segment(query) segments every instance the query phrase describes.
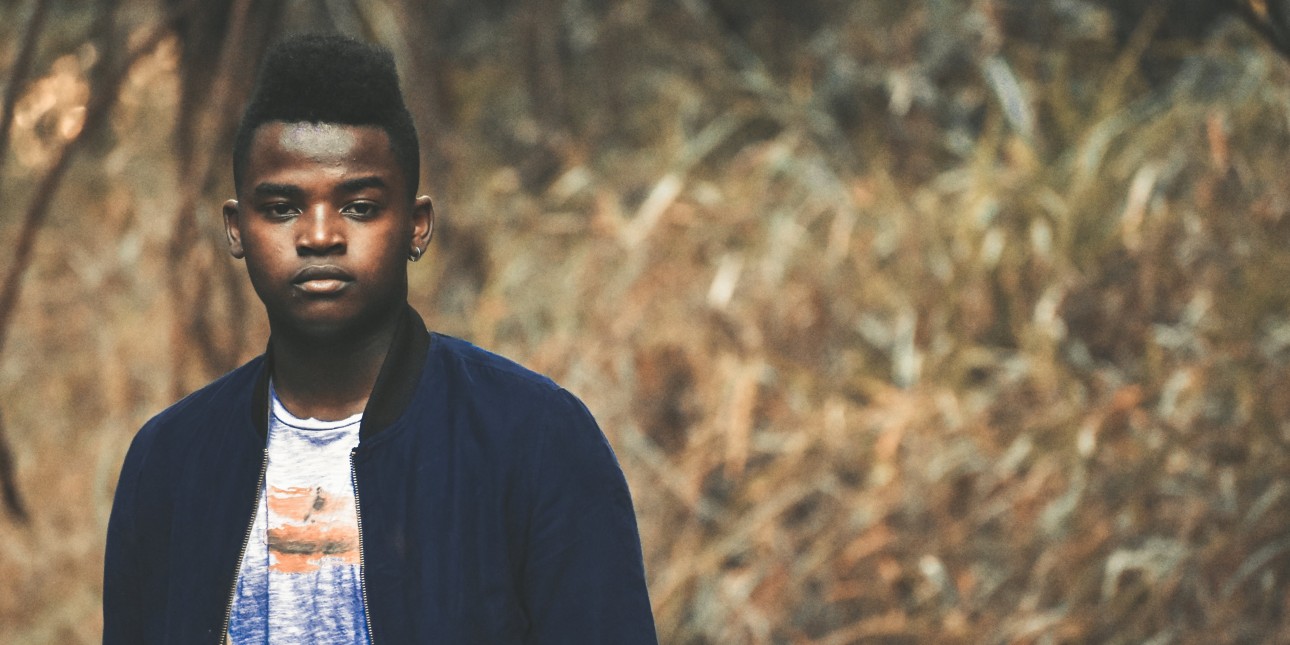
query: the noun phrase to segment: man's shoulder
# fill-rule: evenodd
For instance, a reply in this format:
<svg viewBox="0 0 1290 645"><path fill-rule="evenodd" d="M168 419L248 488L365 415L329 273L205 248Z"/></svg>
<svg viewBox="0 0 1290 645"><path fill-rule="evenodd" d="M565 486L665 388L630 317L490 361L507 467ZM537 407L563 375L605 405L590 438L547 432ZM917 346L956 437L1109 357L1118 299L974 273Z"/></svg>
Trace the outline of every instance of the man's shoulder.
<svg viewBox="0 0 1290 645"><path fill-rule="evenodd" d="M425 385L444 389L449 401L456 405L468 405L478 408L493 408L506 411L505 417L520 418L546 417L553 419L588 414L582 401L550 377L530 369L511 359L479 347L467 341L434 332L431 347L431 352L435 377Z"/></svg>
<svg viewBox="0 0 1290 645"><path fill-rule="evenodd" d="M228 426L244 420L249 423L251 417L248 413L253 386L260 372L263 357L258 357L220 377L158 413L146 422L133 438L123 466L123 477L130 473L135 475L147 468L172 468L177 455L204 450L210 445L200 439L221 433L210 433L210 429L217 426Z"/></svg>
<svg viewBox="0 0 1290 645"><path fill-rule="evenodd" d="M517 389L537 393L558 393L562 388L550 378L501 355L479 347L468 341L439 333L432 333L432 352L438 356L449 378L464 379L471 389L486 393L492 388L500 387L512 392Z"/></svg>
<svg viewBox="0 0 1290 645"><path fill-rule="evenodd" d="M253 383L259 378L264 359L261 355L223 375L159 412L146 423L142 432L176 425L189 426L195 421L216 419L226 415L232 410L250 403Z"/></svg>
<svg viewBox="0 0 1290 645"><path fill-rule="evenodd" d="M578 459L580 454L591 463L617 466L606 439L588 408L578 397L552 379L503 356L481 348L467 341L435 333L431 346L433 374L422 385L439 390L426 399L457 411L470 410L467 414L454 416L470 419L469 432L495 436L508 452L531 450L536 454L546 452L549 445L561 445L561 459Z"/></svg>

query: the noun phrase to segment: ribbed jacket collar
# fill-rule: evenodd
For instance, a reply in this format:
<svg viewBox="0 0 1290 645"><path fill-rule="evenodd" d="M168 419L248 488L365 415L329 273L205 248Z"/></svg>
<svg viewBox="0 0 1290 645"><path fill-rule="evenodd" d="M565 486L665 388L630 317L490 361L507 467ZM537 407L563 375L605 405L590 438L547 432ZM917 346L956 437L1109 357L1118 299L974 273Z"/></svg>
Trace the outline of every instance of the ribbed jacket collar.
<svg viewBox="0 0 1290 645"><path fill-rule="evenodd" d="M360 440L374 436L398 419L412 399L431 340L423 320L410 305L405 307L396 324L392 341L364 410L360 431ZM266 349L265 360L254 387L252 416L256 431L263 439L268 437L269 393L269 377L272 372L272 352Z"/></svg>

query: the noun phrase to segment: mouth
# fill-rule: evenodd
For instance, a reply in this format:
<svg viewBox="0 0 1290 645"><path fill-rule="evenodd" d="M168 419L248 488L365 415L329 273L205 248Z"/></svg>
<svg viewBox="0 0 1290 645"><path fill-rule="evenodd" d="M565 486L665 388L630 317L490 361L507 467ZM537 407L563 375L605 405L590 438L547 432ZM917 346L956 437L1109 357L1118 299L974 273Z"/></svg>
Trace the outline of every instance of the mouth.
<svg viewBox="0 0 1290 645"><path fill-rule="evenodd" d="M315 295L329 295L338 293L354 281L354 276L346 270L334 265L311 265L301 269L292 277L292 284L298 289L308 294Z"/></svg>

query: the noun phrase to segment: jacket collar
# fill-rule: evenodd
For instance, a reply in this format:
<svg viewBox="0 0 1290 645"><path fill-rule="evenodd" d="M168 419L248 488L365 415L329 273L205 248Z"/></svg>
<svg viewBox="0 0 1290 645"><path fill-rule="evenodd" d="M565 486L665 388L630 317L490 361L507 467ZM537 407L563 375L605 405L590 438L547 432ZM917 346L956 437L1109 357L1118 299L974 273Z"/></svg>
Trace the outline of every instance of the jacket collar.
<svg viewBox="0 0 1290 645"><path fill-rule="evenodd" d="M404 308L396 325L392 341L364 410L360 431L360 440L373 436L396 421L413 397L431 340L421 316L409 305ZM252 417L255 429L262 439L267 439L270 409L269 398L269 377L272 371L272 352L266 350L263 366L256 380L252 403Z"/></svg>

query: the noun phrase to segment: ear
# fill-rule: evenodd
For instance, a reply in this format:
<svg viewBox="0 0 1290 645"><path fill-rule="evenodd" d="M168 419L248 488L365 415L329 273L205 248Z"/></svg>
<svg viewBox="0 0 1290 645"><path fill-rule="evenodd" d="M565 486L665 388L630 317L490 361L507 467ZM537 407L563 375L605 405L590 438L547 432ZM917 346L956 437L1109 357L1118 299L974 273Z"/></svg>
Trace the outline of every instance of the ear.
<svg viewBox="0 0 1290 645"><path fill-rule="evenodd" d="M235 200L230 199L225 202L222 208L225 227L230 253L235 259L243 259L245 254L241 239L239 211L239 203Z"/></svg>
<svg viewBox="0 0 1290 645"><path fill-rule="evenodd" d="M430 197L422 195L415 199L412 213L413 225L411 245L424 253L428 246L433 234L435 215Z"/></svg>

